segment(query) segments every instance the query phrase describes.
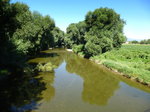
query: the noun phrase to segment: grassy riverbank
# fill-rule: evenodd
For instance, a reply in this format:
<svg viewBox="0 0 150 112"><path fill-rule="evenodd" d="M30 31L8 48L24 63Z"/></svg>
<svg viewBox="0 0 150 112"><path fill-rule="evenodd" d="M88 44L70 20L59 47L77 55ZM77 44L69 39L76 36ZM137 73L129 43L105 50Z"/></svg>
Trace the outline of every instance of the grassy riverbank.
<svg viewBox="0 0 150 112"><path fill-rule="evenodd" d="M111 69L118 72L123 73L123 75L127 77L142 83L146 85L149 84L150 86L150 45L124 45L118 50L116 50L116 49L109 52L107 52L101 55L92 57L91 59L98 63L102 64Z"/></svg>

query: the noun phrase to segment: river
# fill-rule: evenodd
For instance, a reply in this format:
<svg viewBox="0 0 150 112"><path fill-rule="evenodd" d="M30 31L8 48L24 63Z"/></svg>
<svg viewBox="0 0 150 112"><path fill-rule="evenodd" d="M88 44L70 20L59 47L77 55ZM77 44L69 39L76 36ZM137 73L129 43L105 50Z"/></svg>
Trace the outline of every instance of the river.
<svg viewBox="0 0 150 112"><path fill-rule="evenodd" d="M31 111L32 112L150 112L150 88L144 86L138 83L131 81L108 70L104 67L96 64L86 59L82 58L71 52L66 51L61 49L56 49L52 50L43 51L42 54L46 54L30 60L29 61L30 64L43 63L51 62L52 64L56 66L53 72L43 72L37 73L39 74L34 77L40 79L41 83L45 84L45 88L40 91L38 95L34 92L34 95L29 95L34 97L37 96L41 98L29 98L33 100L31 100L19 107L14 106L12 110L17 110L17 108ZM40 88L40 84L39 86L30 89ZM18 112L20 111L15 111Z"/></svg>

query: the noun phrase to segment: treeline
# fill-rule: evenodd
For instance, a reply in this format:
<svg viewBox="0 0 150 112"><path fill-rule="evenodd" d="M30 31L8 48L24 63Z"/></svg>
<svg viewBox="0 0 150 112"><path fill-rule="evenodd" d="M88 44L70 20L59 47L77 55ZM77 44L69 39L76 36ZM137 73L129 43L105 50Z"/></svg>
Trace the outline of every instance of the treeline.
<svg viewBox="0 0 150 112"><path fill-rule="evenodd" d="M15 66L15 68L18 67L22 67L25 59L26 59L31 56L35 56L39 51L47 49L51 47L61 47L63 43L64 33L64 32L59 29L59 28L55 26L55 23L53 19L49 16L42 16L40 13L36 12L31 12L26 4L17 2L16 3L12 3L11 4L9 0L1 0L0 3L0 68L11 68Z"/></svg>
<svg viewBox="0 0 150 112"><path fill-rule="evenodd" d="M147 39L145 39L140 41L132 40L134 41L129 41L130 44L150 44L150 39L145 40Z"/></svg>
<svg viewBox="0 0 150 112"><path fill-rule="evenodd" d="M73 23L69 25L67 29L66 34L57 27L56 27L53 19L49 15L44 16L37 12L31 12L26 4L17 2L11 4L9 0L1 0L0 3L0 47L0 75L3 71L3 67L4 69L15 68L23 68L25 60L31 56L35 56L41 51L49 48L60 47L72 48L74 52L83 56L87 58L104 53L113 49L114 48L118 48L127 40L123 33L123 29L125 22L121 19L119 14L116 13L113 9L105 8L99 8L92 12L91 11L87 13L84 20L78 23Z"/></svg>
<svg viewBox="0 0 150 112"><path fill-rule="evenodd" d="M122 43L126 42L126 38L123 33L123 28L125 23L124 20L121 19L119 14L116 13L113 9L105 8L99 8L92 12L91 11L87 13L84 20L78 23L73 23L68 26L65 38L64 40L67 48L72 48L74 52L75 52L83 56L88 58L108 51L114 49L112 48L117 48L121 47Z"/></svg>

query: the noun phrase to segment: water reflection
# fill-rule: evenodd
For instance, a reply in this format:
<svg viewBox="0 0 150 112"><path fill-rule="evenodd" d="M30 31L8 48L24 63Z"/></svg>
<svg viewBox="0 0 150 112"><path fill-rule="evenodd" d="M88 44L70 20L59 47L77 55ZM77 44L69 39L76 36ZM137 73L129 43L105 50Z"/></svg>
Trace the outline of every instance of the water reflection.
<svg viewBox="0 0 150 112"><path fill-rule="evenodd" d="M82 77L84 81L83 85L82 98L85 102L87 102L91 104L104 105L106 105L109 99L113 94L119 87L119 81L115 79L115 78L111 76L107 73L103 71L104 70L98 68L88 61L84 59L80 58L74 54L70 54L73 56L67 56L66 61L67 65L66 66L67 71L71 73L74 73L81 76ZM110 86L111 84L111 88Z"/></svg>
<svg viewBox="0 0 150 112"><path fill-rule="evenodd" d="M20 73L11 74L11 75L4 78L0 80L0 102L1 112L22 112L29 111L35 109L40 105L36 103L40 100L43 98L40 96L41 92L45 89L45 84L41 82L40 83L41 78L33 78L33 74L24 74L20 72Z"/></svg>
<svg viewBox="0 0 150 112"><path fill-rule="evenodd" d="M43 72L39 73L40 74L36 77L41 78L42 78L41 83L42 81L45 85L46 88L43 92L42 90L41 97L44 98L40 101L44 101L49 102L55 95L55 90L52 84L53 84L54 80L54 72Z"/></svg>
<svg viewBox="0 0 150 112"><path fill-rule="evenodd" d="M35 64L40 63L44 63L42 64L46 63L51 62L53 66L54 65L58 67L63 61L64 59L64 55L62 52L61 55L57 53L51 53L50 51L48 52L49 51L45 52L47 51L43 52L42 53L39 57L34 59L31 59L28 61L30 64L37 63Z"/></svg>
<svg viewBox="0 0 150 112"><path fill-rule="evenodd" d="M55 52L59 53L54 57L40 58L40 59L38 58L34 60L30 60L30 62L46 62L48 61L52 62L53 65L57 65L58 67L65 59L66 65L66 69L69 73L73 73L82 77L83 81L84 81L83 86L82 97L83 101L87 102L91 104L102 105L106 105L109 99L119 87L119 80L116 79L103 70L97 67L93 64L89 62L89 61L79 57L73 53L71 53L61 50L51 50L44 52L48 54L53 53L57 53ZM48 75L44 75L45 79L49 79L51 78L46 78ZM110 86L111 84L111 88Z"/></svg>
<svg viewBox="0 0 150 112"><path fill-rule="evenodd" d="M29 63L35 65L38 63L46 63L50 62L57 67L53 72L41 72L37 74L39 75L33 76L32 74L20 75L15 79L12 74L12 77L7 78L0 83L1 84L5 81L5 85L1 85L2 86L0 93L1 94L1 98L0 102L3 108L2 112L6 112L12 110L15 112L22 112L26 111L39 112L71 112L69 111L76 112L125 112L129 111L136 112L142 112L141 110L147 109L149 102L147 99L150 98L149 94L145 94L146 89L142 86L140 86L141 91L139 90L139 86L137 86L137 83L133 83L127 80L127 81L123 78L123 82L127 83L120 83L122 80L110 72L85 59L79 57L73 53L67 52L64 50L59 50L55 49L57 50L52 50L44 51L38 58L30 60ZM21 109L23 111L17 111Z"/></svg>

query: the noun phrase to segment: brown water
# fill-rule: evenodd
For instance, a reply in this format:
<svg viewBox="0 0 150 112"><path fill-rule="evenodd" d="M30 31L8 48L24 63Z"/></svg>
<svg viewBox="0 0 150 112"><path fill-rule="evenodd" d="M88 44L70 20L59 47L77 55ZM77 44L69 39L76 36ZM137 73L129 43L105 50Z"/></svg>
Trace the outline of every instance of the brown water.
<svg viewBox="0 0 150 112"><path fill-rule="evenodd" d="M49 54L49 56L45 56L29 60L29 63L42 63L51 62L52 64L58 66L54 70L54 72L41 72L37 77L42 79L41 81L45 83L46 88L42 92L40 95L42 99L37 101L38 106L31 111L34 112L150 112L150 89L140 84L131 81L113 73L110 71L86 59L81 58L73 53L64 50L60 50L56 49L57 50L50 50L43 52Z"/></svg>

